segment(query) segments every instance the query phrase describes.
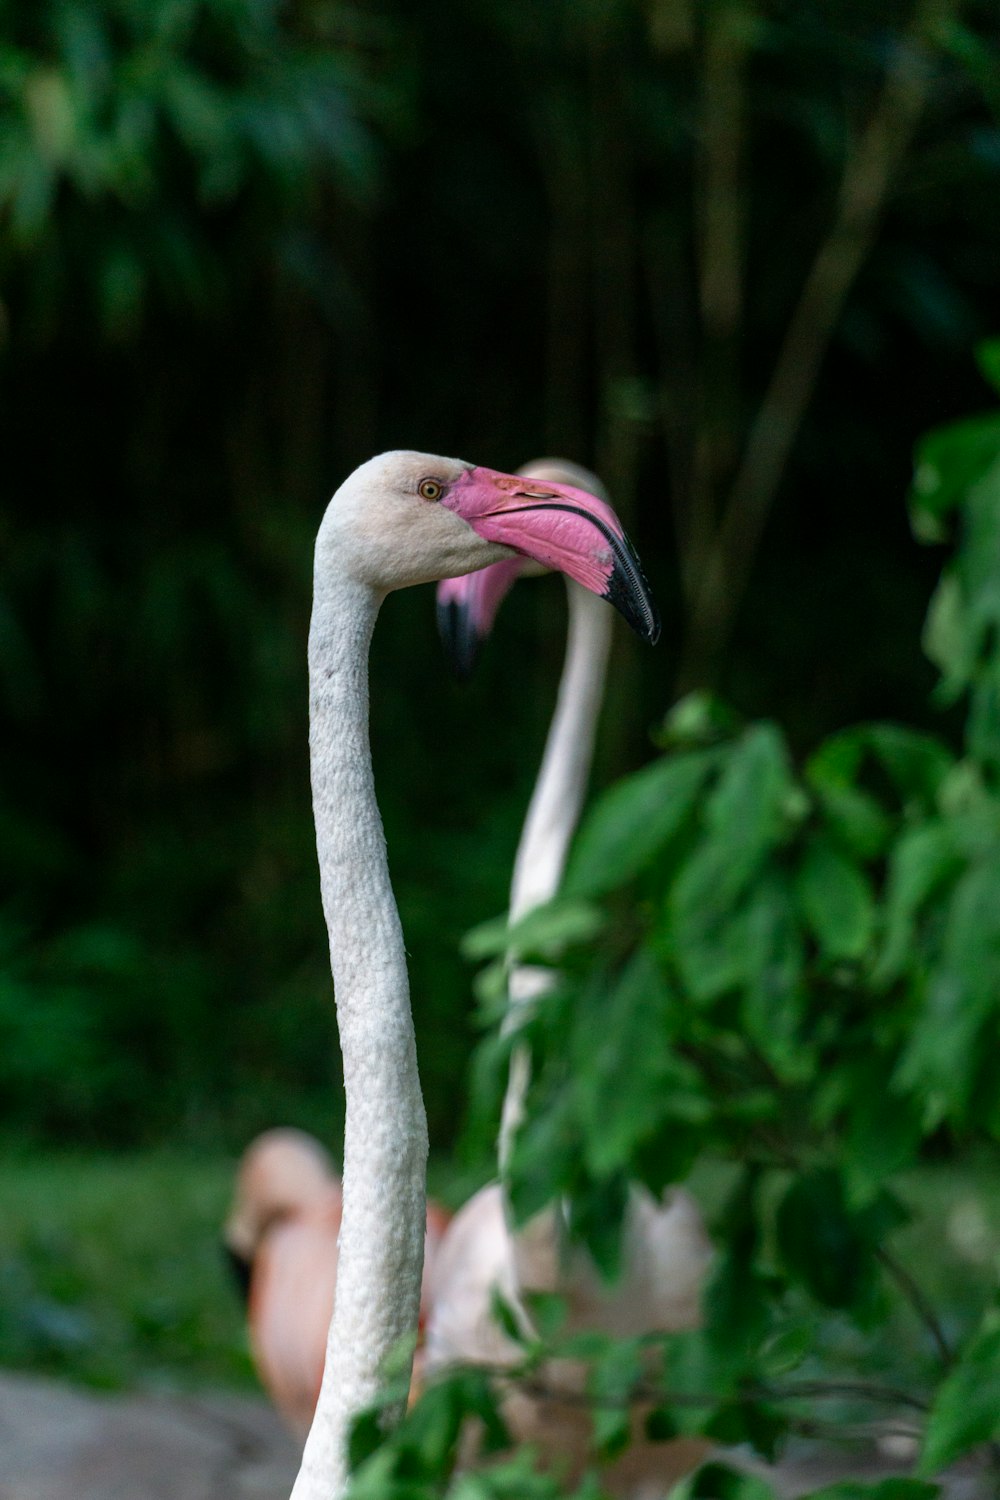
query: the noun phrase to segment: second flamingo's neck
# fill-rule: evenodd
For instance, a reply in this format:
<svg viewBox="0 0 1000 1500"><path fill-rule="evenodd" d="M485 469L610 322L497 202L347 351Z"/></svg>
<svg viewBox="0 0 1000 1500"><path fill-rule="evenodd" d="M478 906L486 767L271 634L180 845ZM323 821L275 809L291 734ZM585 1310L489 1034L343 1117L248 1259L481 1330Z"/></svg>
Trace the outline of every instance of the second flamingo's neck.
<svg viewBox="0 0 1000 1500"><path fill-rule="evenodd" d="M527 912L551 899L557 892L565 866L569 844L580 815L592 761L597 722L603 696L613 620L613 614L602 600L568 579L567 584L568 620L567 646L557 699L540 769L517 850L510 894L510 921L515 922Z"/></svg>
<svg viewBox="0 0 1000 1500"><path fill-rule="evenodd" d="M603 696L614 615L603 601L567 579L568 615L567 646L557 699L538 776L517 851L511 888L509 917L512 924L557 894L565 866L570 842L579 819L591 767L597 725ZM502 1113L499 1151L501 1170L507 1167L515 1133L521 1119L530 1075L530 1060L524 1045L514 1048ZM521 965L511 968L508 985L509 1007L504 1029L515 1030L520 1022L523 1006L546 990L551 982L550 971Z"/></svg>
<svg viewBox="0 0 1000 1500"><path fill-rule="evenodd" d="M389 876L384 836L375 795L368 731L368 649L381 598L371 589L327 565L318 566L309 644L311 773L323 906L328 928L346 1094L343 1205L335 1305L317 1414L307 1441L292 1500L336 1500L347 1484L346 1445L351 1418L378 1395L385 1355L417 1326L424 1243L427 1128L419 1081L402 932Z"/></svg>

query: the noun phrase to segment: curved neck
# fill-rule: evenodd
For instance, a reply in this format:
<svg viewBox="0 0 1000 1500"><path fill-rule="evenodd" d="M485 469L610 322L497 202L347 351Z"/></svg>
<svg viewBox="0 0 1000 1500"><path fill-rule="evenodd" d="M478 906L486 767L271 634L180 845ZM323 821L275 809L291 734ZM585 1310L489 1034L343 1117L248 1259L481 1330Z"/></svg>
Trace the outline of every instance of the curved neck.
<svg viewBox="0 0 1000 1500"><path fill-rule="evenodd" d="M317 567L309 647L311 777L323 906L328 929L346 1097L342 1216L335 1303L319 1400L292 1500L337 1500L347 1483L346 1444L351 1419L379 1392L384 1358L399 1340L417 1328L424 1239L427 1132L418 1074L402 933L390 881L383 832L375 795L368 731L368 650L381 598L370 588L343 576L328 561Z"/></svg>
<svg viewBox="0 0 1000 1500"><path fill-rule="evenodd" d="M568 618L567 646L556 705L539 772L516 855L509 907L511 923L552 898L559 889L570 842L580 815L592 761L596 731L603 695L614 616L607 603L567 578ZM506 1170L515 1133L523 1115L524 1101L530 1078L530 1058L524 1045L514 1048L502 1111L499 1146L500 1173ZM521 1007L545 991L551 983L549 971L521 965L511 968L508 984L509 1007L503 1030L517 1029Z"/></svg>
<svg viewBox="0 0 1000 1500"><path fill-rule="evenodd" d="M558 891L570 843L580 815L592 761L596 730L603 694L614 615L606 602L567 578L568 626L567 646L556 705L541 764L516 855L510 897L511 923L552 898Z"/></svg>

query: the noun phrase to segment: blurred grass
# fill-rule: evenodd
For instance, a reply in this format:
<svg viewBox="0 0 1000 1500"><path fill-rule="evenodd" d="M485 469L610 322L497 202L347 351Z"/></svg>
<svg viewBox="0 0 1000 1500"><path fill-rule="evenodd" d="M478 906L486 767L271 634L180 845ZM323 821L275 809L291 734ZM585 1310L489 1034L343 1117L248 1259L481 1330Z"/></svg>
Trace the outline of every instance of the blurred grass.
<svg viewBox="0 0 1000 1500"><path fill-rule="evenodd" d="M118 1156L79 1153L12 1155L0 1164L0 1364L107 1388L189 1389L212 1385L253 1390L256 1383L247 1349L240 1306L222 1257L219 1234L232 1186L235 1163L225 1156L158 1151ZM893 1248L935 1308L949 1342L958 1342L973 1324L994 1286L1000 1254L1000 1175L991 1160L926 1166L899 1184L912 1219L893 1236ZM909 1308L901 1305L889 1331L869 1341L836 1318L826 1324L826 1354L845 1367L919 1383L934 1362L931 1340ZM471 1187L446 1159L431 1162L430 1191L454 1207ZM731 1174L703 1163L692 1186L710 1214L725 1196Z"/></svg>
<svg viewBox="0 0 1000 1500"><path fill-rule="evenodd" d="M100 1387L229 1385L245 1387L254 1383L238 1300L223 1261L218 1234L231 1190L234 1164L225 1158L156 1152L118 1157L68 1154L8 1158L0 1168L0 1365L54 1374Z"/></svg>

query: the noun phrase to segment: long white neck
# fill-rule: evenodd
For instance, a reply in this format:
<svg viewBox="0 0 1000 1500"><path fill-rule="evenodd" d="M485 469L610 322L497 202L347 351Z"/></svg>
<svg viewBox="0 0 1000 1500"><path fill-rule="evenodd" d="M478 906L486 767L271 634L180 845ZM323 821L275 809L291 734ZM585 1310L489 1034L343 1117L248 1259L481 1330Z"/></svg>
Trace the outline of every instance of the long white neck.
<svg viewBox="0 0 1000 1500"><path fill-rule="evenodd" d="M604 601L567 578L568 614L567 646L557 700L539 772L516 855L510 898L510 919L513 923L557 894L569 848L580 814L592 761L596 729L603 696L614 613ZM520 1045L513 1053L501 1121L499 1152L501 1171L506 1169L515 1132L521 1119L530 1075L530 1060L526 1049ZM509 1010L504 1024L507 1031L517 1028L523 1006L550 986L549 972L527 966L514 966L509 974Z"/></svg>
<svg viewBox="0 0 1000 1500"><path fill-rule="evenodd" d="M580 815L592 761L597 722L602 701L614 614L605 601L567 578L568 625L567 646L556 704L541 764L516 855L510 895L510 921L515 922L531 910L551 899L557 892L565 865L569 845Z"/></svg>
<svg viewBox="0 0 1000 1500"><path fill-rule="evenodd" d="M346 1447L351 1419L378 1394L383 1361L395 1344L417 1329L425 1227L426 1121L419 1082L402 933L389 875L383 831L375 795L368 730L368 650L381 596L327 565L317 566L309 648L311 774L323 907L328 929L346 1095L343 1207L335 1302L321 1391L291 1500L337 1500L347 1483Z"/></svg>

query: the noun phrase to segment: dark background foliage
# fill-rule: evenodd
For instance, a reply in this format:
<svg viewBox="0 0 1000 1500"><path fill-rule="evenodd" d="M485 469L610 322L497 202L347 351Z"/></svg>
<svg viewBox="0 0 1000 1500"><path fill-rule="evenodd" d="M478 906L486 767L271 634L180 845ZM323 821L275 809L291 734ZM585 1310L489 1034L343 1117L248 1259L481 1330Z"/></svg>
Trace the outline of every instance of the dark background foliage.
<svg viewBox="0 0 1000 1500"><path fill-rule="evenodd" d="M717 687L742 713L780 718L794 753L859 717L893 717L960 735L928 698L935 679L918 639L940 559L910 538L904 500L917 435L988 402L970 351L999 325L1000 161L992 7L971 4L601 3L276 4L274 0L7 0L0 8L0 418L3 422L0 805L0 1093L9 1130L52 1141L241 1140L280 1117L335 1134L335 1039L308 802L304 663L312 538L326 498L355 463L383 447L414 446L511 468L548 449L599 468L640 549L666 618L663 644L647 655L621 632L599 756L599 780L636 766L679 687ZM405 928L433 1142L452 1143L468 1046L469 978L454 957L461 932L504 905L508 872L559 669L563 599L551 580L519 591L475 682L458 690L439 660L429 589L390 598L373 649L373 739L380 796Z"/></svg>

